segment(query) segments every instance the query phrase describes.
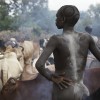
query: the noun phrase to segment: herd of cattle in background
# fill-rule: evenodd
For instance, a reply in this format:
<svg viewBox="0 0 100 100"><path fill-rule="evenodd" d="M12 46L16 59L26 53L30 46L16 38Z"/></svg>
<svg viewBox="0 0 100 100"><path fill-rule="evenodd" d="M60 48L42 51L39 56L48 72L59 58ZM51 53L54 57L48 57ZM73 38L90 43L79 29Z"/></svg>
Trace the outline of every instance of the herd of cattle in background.
<svg viewBox="0 0 100 100"><path fill-rule="evenodd" d="M36 68L35 69L35 64L42 52L46 45L48 41L48 39L40 39L40 41L39 42L35 42L28 40L20 41L22 42L16 41L18 40L14 38L10 38L9 40L5 42L2 40L0 40L0 100L51 100L52 90L52 82L49 81L39 74ZM100 99L99 94L100 96L100 62L90 53L89 52L87 59L86 69L84 73L84 79L83 77L84 83L88 88L90 93L90 96L85 99L88 100L100 100ZM46 70L50 70L52 72L56 71L55 70L54 65L54 61L53 54L51 54L47 61L45 65ZM99 37L96 44L97 44L99 48L100 41ZM99 97L99 99L97 99L98 97Z"/></svg>

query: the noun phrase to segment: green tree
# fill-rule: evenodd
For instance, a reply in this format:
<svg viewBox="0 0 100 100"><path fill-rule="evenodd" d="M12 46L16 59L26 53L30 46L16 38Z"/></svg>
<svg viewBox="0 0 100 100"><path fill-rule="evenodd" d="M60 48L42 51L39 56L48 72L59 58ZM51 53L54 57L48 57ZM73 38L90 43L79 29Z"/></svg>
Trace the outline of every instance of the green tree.
<svg viewBox="0 0 100 100"><path fill-rule="evenodd" d="M40 25L40 23L44 22L42 21L42 17L45 17L48 11L47 12L48 6L48 0L21 0L23 1L19 0L12 0L9 5L10 5L10 8L12 13L13 19L14 19L12 24L11 25L12 29L14 25L15 28L13 29L18 29L18 27L23 27L21 26L26 27L33 27L33 29L35 24Z"/></svg>
<svg viewBox="0 0 100 100"><path fill-rule="evenodd" d="M92 20L93 34L99 36L100 36L100 4L95 4L97 5L91 5L89 8L88 12Z"/></svg>
<svg viewBox="0 0 100 100"><path fill-rule="evenodd" d="M76 30L83 32L85 32L84 28L88 25L91 25L93 28L92 34L99 36L100 36L100 4L95 4L97 5L90 5L89 9L87 11L83 12L81 12L81 15L79 20L76 26Z"/></svg>
<svg viewBox="0 0 100 100"><path fill-rule="evenodd" d="M100 4L95 4L97 5L91 5L89 8L88 12L91 17L92 18L96 20L94 21L98 21L99 20L100 22Z"/></svg>
<svg viewBox="0 0 100 100"><path fill-rule="evenodd" d="M0 1L0 31L5 30L11 29L10 28L10 24L12 23L12 19L10 15L9 14L10 8L9 10L9 5L3 1Z"/></svg>

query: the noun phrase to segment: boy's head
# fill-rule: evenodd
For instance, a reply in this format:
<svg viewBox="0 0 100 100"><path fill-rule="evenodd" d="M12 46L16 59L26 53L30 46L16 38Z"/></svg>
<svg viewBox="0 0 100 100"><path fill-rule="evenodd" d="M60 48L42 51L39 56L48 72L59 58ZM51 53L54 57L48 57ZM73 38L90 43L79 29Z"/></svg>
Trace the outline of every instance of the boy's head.
<svg viewBox="0 0 100 100"><path fill-rule="evenodd" d="M78 10L75 6L71 5L64 5L66 6L62 6L58 11L56 15L57 19L56 20L56 24L59 29L64 28L62 27L66 24L70 26L74 26L77 22L80 16L80 14Z"/></svg>

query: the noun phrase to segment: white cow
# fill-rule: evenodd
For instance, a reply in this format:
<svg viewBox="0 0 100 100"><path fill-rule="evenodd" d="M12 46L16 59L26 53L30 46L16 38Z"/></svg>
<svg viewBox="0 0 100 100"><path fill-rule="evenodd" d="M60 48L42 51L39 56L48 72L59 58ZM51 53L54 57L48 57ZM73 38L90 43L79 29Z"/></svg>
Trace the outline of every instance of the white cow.
<svg viewBox="0 0 100 100"><path fill-rule="evenodd" d="M33 60L38 57L39 53L39 48L40 48L38 43L33 43L33 41L25 41L22 43L19 44L24 48L23 52L24 58L24 64L25 64L22 75L22 80L32 80L34 77L32 64L32 60Z"/></svg>
<svg viewBox="0 0 100 100"><path fill-rule="evenodd" d="M5 84L10 77L19 78L22 73L23 69L18 60L17 61L17 56L15 52L13 52L13 50L11 46L8 46L5 52L4 51L4 55L1 56L0 65L0 74L2 82L2 85L6 85Z"/></svg>

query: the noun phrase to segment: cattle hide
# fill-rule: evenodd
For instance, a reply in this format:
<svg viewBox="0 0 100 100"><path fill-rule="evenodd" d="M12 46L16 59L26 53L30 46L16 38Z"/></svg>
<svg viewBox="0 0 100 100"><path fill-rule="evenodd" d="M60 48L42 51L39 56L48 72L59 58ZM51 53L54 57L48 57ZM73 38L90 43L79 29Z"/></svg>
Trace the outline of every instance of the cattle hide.
<svg viewBox="0 0 100 100"><path fill-rule="evenodd" d="M27 81L17 81L17 85L16 90L9 94L5 95L4 96L0 94L0 100L51 100L51 97L52 93L51 95L52 91L52 83L39 74L36 79Z"/></svg>
<svg viewBox="0 0 100 100"><path fill-rule="evenodd" d="M39 74L36 79L28 81L17 81L17 86L16 90L6 96L3 97L0 93L0 100L52 100L52 82L49 81ZM100 68L94 68L90 69L86 69L84 73L84 81L85 85L89 88L90 93L91 93L89 97L88 97L83 100L100 100L100 99L96 99L94 98L99 97L100 90L98 90L100 87Z"/></svg>
<svg viewBox="0 0 100 100"><path fill-rule="evenodd" d="M89 94L91 95L84 99L85 100L100 100L100 88L91 94Z"/></svg>
<svg viewBox="0 0 100 100"><path fill-rule="evenodd" d="M100 68L89 68L91 69L86 69L84 73L84 83L87 87L89 90L90 94L94 93L99 87L100 89Z"/></svg>
<svg viewBox="0 0 100 100"><path fill-rule="evenodd" d="M33 70L32 64L32 60L38 57L39 55L39 45L36 43L31 42L33 41L24 41L24 42L20 44L24 49L23 53L24 57L24 66L25 64L23 71L21 80L29 80L33 79L33 75L34 77L33 73L32 68Z"/></svg>
<svg viewBox="0 0 100 100"><path fill-rule="evenodd" d="M0 75L2 76L2 80L3 86L11 76L12 77L18 78L21 74L23 70L18 60L17 59L16 53L14 53L12 48L13 47L9 46L5 49L7 49L4 53L3 57L0 61Z"/></svg>

